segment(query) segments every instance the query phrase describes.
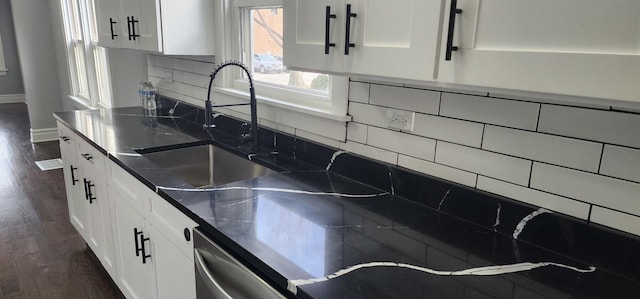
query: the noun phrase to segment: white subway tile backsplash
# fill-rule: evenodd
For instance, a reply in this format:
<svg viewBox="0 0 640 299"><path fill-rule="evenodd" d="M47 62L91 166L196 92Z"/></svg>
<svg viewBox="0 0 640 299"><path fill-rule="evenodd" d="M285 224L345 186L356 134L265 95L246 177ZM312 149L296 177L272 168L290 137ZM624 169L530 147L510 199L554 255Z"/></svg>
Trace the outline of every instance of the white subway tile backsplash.
<svg viewBox="0 0 640 299"><path fill-rule="evenodd" d="M605 145L601 164L600 173L606 175L637 182L640 182L640 150L610 145Z"/></svg>
<svg viewBox="0 0 640 299"><path fill-rule="evenodd" d="M565 214L585 220L588 219L590 205L582 202L559 196L539 191L516 185L486 177L479 176L477 186L478 189L510 198L530 204L548 209L557 212Z"/></svg>
<svg viewBox="0 0 640 299"><path fill-rule="evenodd" d="M640 184L620 180L589 173L579 171L535 162L533 166L531 182L531 187L537 189L572 198L602 206L609 207L616 210L625 211L636 215L640 215Z"/></svg>
<svg viewBox="0 0 640 299"><path fill-rule="evenodd" d="M636 114L608 111L580 108L550 105L543 105L541 109L540 121L538 131L572 137L640 148L640 114Z"/></svg>
<svg viewBox="0 0 640 299"><path fill-rule="evenodd" d="M514 129L487 125L485 129L482 145L483 149L494 151L520 157L578 169L593 172L597 172L602 150L602 144L580 140Z"/></svg>
<svg viewBox="0 0 640 299"><path fill-rule="evenodd" d="M430 175L472 187L476 187L476 181L477 175L473 173L427 161L407 156L400 154L398 160L398 166L404 167L418 172Z"/></svg>
<svg viewBox="0 0 640 299"><path fill-rule="evenodd" d="M340 142L340 149L349 152L379 160L390 164L397 165L398 155L397 153L392 152L382 149L358 143L356 142L348 141L345 143Z"/></svg>
<svg viewBox="0 0 640 299"><path fill-rule="evenodd" d="M353 122L349 122L347 126L347 140L349 140L365 144L367 143L367 140L368 126L363 124Z"/></svg>
<svg viewBox="0 0 640 299"><path fill-rule="evenodd" d="M352 81L349 85L349 101L353 102L368 103L369 99L369 91L370 85L369 83L365 83Z"/></svg>
<svg viewBox="0 0 640 299"><path fill-rule="evenodd" d="M204 75L208 75L214 70L215 66L213 63L204 62L179 59L175 58L173 62L173 68L182 71L198 74Z"/></svg>
<svg viewBox="0 0 640 299"><path fill-rule="evenodd" d="M443 93L441 102L440 115L469 120L485 123L529 130L535 130L538 117L539 107L540 104L527 102L507 100L484 97L447 93Z"/></svg>
<svg viewBox="0 0 640 299"><path fill-rule="evenodd" d="M352 102L349 105L349 114L353 117L353 121L355 122L382 127L386 127L387 108L364 104Z"/></svg>
<svg viewBox="0 0 640 299"><path fill-rule="evenodd" d="M476 147L480 147L483 133L483 124L430 115L420 114L416 114L414 124L414 134L445 141Z"/></svg>
<svg viewBox="0 0 640 299"><path fill-rule="evenodd" d="M316 134L305 131L304 130L296 129L294 134L298 137L309 140L328 146L335 148L339 148L339 141L332 139Z"/></svg>
<svg viewBox="0 0 640 299"><path fill-rule="evenodd" d="M371 86L369 103L371 104L399 109L408 110L417 112L437 115L438 113L440 98L440 92L425 90L373 84Z"/></svg>
<svg viewBox="0 0 640 299"><path fill-rule="evenodd" d="M595 223L601 224L607 226L636 235L640 235L640 217L635 216L623 213L600 207L594 206L591 213L591 221Z"/></svg>
<svg viewBox="0 0 640 299"><path fill-rule="evenodd" d="M508 156L459 145L443 142L437 142L435 162L476 173L503 180L525 186L528 184L531 165L531 161Z"/></svg>
<svg viewBox="0 0 640 299"><path fill-rule="evenodd" d="M373 127L369 127L368 132L367 144L373 146L395 152L411 156L425 160L433 161L436 143L435 140L408 134L390 130Z"/></svg>
<svg viewBox="0 0 640 299"><path fill-rule="evenodd" d="M210 77L208 76L193 73L187 72L175 72L182 74L178 78L174 72L174 81L182 82L188 84L204 88L208 88L209 80L210 82Z"/></svg>

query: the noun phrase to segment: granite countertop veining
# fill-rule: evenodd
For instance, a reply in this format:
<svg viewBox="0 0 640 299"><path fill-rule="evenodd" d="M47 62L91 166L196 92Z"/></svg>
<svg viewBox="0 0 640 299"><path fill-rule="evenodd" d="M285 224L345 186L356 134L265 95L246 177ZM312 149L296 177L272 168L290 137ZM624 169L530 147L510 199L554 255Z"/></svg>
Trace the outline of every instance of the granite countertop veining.
<svg viewBox="0 0 640 299"><path fill-rule="evenodd" d="M234 136L240 128L237 121L223 116L216 119L220 127L209 133L196 124L200 112L181 104L180 117L146 117L140 107L64 112L55 113L56 118L106 154L115 162L197 222L208 235L253 270L283 291L290 290L289 296L303 298L633 298L640 294L640 260L637 256L640 241L539 209L483 194L446 182L412 173L261 128L261 142L265 151L254 156L247 144L240 144ZM210 143L274 169L278 173L207 189L195 189L140 155L138 151L151 148Z"/></svg>

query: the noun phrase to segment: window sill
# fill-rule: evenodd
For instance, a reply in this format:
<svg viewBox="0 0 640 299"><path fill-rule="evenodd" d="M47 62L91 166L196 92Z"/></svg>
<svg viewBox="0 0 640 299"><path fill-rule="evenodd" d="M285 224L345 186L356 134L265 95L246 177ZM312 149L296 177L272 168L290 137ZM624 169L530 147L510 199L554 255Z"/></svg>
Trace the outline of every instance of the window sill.
<svg viewBox="0 0 640 299"><path fill-rule="evenodd" d="M341 115L332 113L329 109L313 108L283 101L277 99L264 97L260 96L256 96L258 103L297 112L340 122L348 122L352 121L352 117L349 115ZM213 87L212 93L218 93L241 99L249 99L250 96L248 92L236 90L238 89ZM212 102L216 100L212 98Z"/></svg>

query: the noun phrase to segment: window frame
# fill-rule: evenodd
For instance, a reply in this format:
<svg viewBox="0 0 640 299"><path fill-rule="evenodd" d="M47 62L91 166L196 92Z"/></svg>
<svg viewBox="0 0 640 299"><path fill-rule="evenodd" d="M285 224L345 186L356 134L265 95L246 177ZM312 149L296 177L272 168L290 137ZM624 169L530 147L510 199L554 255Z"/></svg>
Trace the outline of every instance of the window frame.
<svg viewBox="0 0 640 299"><path fill-rule="evenodd" d="M110 108L112 104L111 87L108 56L105 48L98 45L98 40L95 5L94 0L60 0L61 4L67 56L68 72L70 80L70 98L88 108ZM74 16L74 9L77 9L78 16ZM82 55L81 59L75 56ZM80 24L73 23L77 20Z"/></svg>
<svg viewBox="0 0 640 299"><path fill-rule="evenodd" d="M8 70L6 67L6 62L4 56L4 52L3 48L2 37L0 33L0 76L3 76L7 75L8 71Z"/></svg>
<svg viewBox="0 0 640 299"><path fill-rule="evenodd" d="M330 78L330 90L327 96L321 96L313 92L298 91L280 86L276 86L254 81L258 102L270 106L312 115L336 121L345 122L350 121L351 117L347 114L348 82L348 77L339 76L328 74ZM216 50L216 62L221 62L231 60L243 61L242 56L243 39L245 35L242 31L241 21L250 22L249 20L243 19L241 9L254 8L274 8L283 6L282 0L231 0L222 2L221 14L216 16L222 20L222 31L218 31L218 45L223 45ZM233 96L238 97L244 97L248 95L249 85L248 81L239 69L233 70L229 69L219 73L215 80L211 98L215 102L216 98ZM251 59L251 52L243 55ZM229 108L240 112L243 108L237 109ZM273 119L267 119L273 121L280 121ZM335 139L343 139L341 136Z"/></svg>

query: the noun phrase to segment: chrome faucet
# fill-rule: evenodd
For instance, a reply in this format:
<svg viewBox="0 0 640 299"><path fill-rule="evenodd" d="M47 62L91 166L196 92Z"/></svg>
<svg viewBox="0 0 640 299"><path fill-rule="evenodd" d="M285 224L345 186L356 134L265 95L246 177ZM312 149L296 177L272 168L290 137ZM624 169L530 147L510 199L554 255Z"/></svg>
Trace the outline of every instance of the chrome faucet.
<svg viewBox="0 0 640 299"><path fill-rule="evenodd" d="M248 69L248 67L237 61L227 61L218 65L210 75L210 79L207 96L207 99L205 103L205 122L204 127L208 129L216 126L213 123L213 112L212 108L217 107L230 107L235 106L250 105L251 119L251 133L242 135L242 141L247 142L252 142L252 150L257 153L260 149L259 144L258 133L257 110L257 104L252 76ZM211 90L214 79L219 71L224 68L232 65L240 67L247 75L250 87L250 102L248 103L221 105L212 106L210 98Z"/></svg>

